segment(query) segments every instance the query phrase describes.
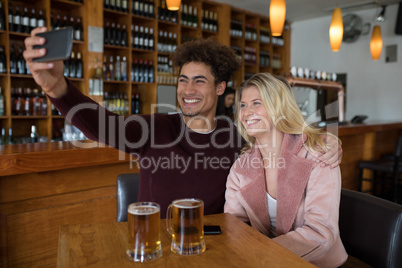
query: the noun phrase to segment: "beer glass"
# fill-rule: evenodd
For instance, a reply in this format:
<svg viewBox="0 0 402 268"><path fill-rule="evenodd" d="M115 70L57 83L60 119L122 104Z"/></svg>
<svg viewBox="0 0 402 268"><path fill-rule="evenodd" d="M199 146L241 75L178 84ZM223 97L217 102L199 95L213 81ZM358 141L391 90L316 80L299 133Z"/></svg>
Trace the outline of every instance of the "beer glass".
<svg viewBox="0 0 402 268"><path fill-rule="evenodd" d="M160 236L160 207L157 203L149 202L137 202L129 205L128 210L128 241L126 254L129 259L136 262L145 262L155 260L162 256L162 252Z"/></svg>
<svg viewBox="0 0 402 268"><path fill-rule="evenodd" d="M169 206L167 210L167 215L166 222L168 231L172 236L171 251L181 255L192 255L199 254L205 251L205 244L203 228L203 224L204 204L202 200L191 198L183 199L174 200Z"/></svg>

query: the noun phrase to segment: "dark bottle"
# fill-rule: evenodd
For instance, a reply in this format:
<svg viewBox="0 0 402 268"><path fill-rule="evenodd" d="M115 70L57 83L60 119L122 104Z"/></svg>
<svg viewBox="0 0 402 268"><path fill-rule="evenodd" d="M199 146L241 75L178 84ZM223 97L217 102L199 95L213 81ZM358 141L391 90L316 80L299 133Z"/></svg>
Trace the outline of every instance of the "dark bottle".
<svg viewBox="0 0 402 268"><path fill-rule="evenodd" d="M144 2L145 1L141 0L139 2L139 14L140 16L144 16L145 12L144 7Z"/></svg>
<svg viewBox="0 0 402 268"><path fill-rule="evenodd" d="M148 72L148 82L150 83L154 83L154 70L153 61L149 61Z"/></svg>
<svg viewBox="0 0 402 268"><path fill-rule="evenodd" d="M138 75L139 79L138 77L139 81L137 81L143 83L144 81L144 66L142 58L141 60L140 58L139 63Z"/></svg>
<svg viewBox="0 0 402 268"><path fill-rule="evenodd" d="M15 52L13 44L11 47L10 60L10 73L13 74L17 74L17 58Z"/></svg>
<svg viewBox="0 0 402 268"><path fill-rule="evenodd" d="M1 128L0 139L0 145L5 145L7 144L6 133L5 128L3 127Z"/></svg>
<svg viewBox="0 0 402 268"><path fill-rule="evenodd" d="M32 8L31 12L30 23L29 28L30 28L29 32L30 32L37 27L38 27L38 22L37 20L35 8Z"/></svg>
<svg viewBox="0 0 402 268"><path fill-rule="evenodd" d="M28 12L28 9L25 5L24 9L24 13L22 17L22 25L21 32L25 33L29 33L30 28L29 21L30 20Z"/></svg>
<svg viewBox="0 0 402 268"><path fill-rule="evenodd" d="M115 24L116 23L112 22L111 27L111 36L109 40L109 44L112 45L116 45L116 35L117 37Z"/></svg>
<svg viewBox="0 0 402 268"><path fill-rule="evenodd" d="M144 30L144 40L143 49L145 49L149 50L149 40L148 27L145 27Z"/></svg>
<svg viewBox="0 0 402 268"><path fill-rule="evenodd" d="M4 46L0 45L0 73L5 73L7 72L6 61L6 56L4 50Z"/></svg>
<svg viewBox="0 0 402 268"><path fill-rule="evenodd" d="M79 17L77 17L77 22L74 29L74 39L79 41L83 41L83 26L81 20L81 18Z"/></svg>
<svg viewBox="0 0 402 268"><path fill-rule="evenodd" d="M41 105L40 98L39 94L38 89L33 89L32 100L32 115L37 116L41 115Z"/></svg>
<svg viewBox="0 0 402 268"><path fill-rule="evenodd" d="M133 95L132 100L132 114L140 114L141 108L140 97L139 93L135 93L137 94Z"/></svg>
<svg viewBox="0 0 402 268"><path fill-rule="evenodd" d="M148 44L149 50L154 50L154 35L153 28L150 28L150 32L148 38L149 39Z"/></svg>
<svg viewBox="0 0 402 268"><path fill-rule="evenodd" d="M139 47L137 48L144 49L144 27L142 26L140 26L139 41Z"/></svg>
<svg viewBox="0 0 402 268"><path fill-rule="evenodd" d="M124 12L128 13L128 0L121 0L121 11Z"/></svg>
<svg viewBox="0 0 402 268"><path fill-rule="evenodd" d="M0 88L0 116L4 116L5 112L5 105L2 89L1 85Z"/></svg>
<svg viewBox="0 0 402 268"><path fill-rule="evenodd" d="M61 23L60 28L63 28L68 26L68 19L67 15L64 15L62 21L61 19Z"/></svg>
<svg viewBox="0 0 402 268"><path fill-rule="evenodd" d="M110 7L110 0L104 0L104 8L109 9Z"/></svg>
<svg viewBox="0 0 402 268"><path fill-rule="evenodd" d="M47 115L47 99L44 92L42 90L40 94L41 111L41 115Z"/></svg>
<svg viewBox="0 0 402 268"><path fill-rule="evenodd" d="M116 36L115 45L120 46L121 44L122 35L121 28L119 23L117 23L116 28Z"/></svg>
<svg viewBox="0 0 402 268"><path fill-rule="evenodd" d="M53 12L51 12L50 22L51 24L51 30L54 30L56 26Z"/></svg>
<svg viewBox="0 0 402 268"><path fill-rule="evenodd" d="M14 28L14 13L13 15L11 4L9 4L8 22L9 26L9 31L15 31Z"/></svg>
<svg viewBox="0 0 402 268"><path fill-rule="evenodd" d="M69 59L65 60L64 61L64 71L63 75L66 77L69 77L70 75L70 64Z"/></svg>
<svg viewBox="0 0 402 268"><path fill-rule="evenodd" d="M81 53L79 52L77 52L76 69L76 78L82 78L83 76L83 65L81 57Z"/></svg>
<svg viewBox="0 0 402 268"><path fill-rule="evenodd" d="M110 23L108 22L106 22L105 29L104 40L104 44L109 44L111 36L111 32Z"/></svg>
<svg viewBox="0 0 402 268"><path fill-rule="evenodd" d="M19 54L17 62L17 70L18 74L25 74L27 73L26 68L26 64L25 60L23 56L23 49L21 46L19 49Z"/></svg>
<svg viewBox="0 0 402 268"><path fill-rule="evenodd" d="M141 1L137 0L134 0L133 3L132 13L136 15L139 15L139 2Z"/></svg>
<svg viewBox="0 0 402 268"><path fill-rule="evenodd" d="M149 77L148 70L149 72L148 65L148 61L146 60L144 60L143 65L143 81L144 83L148 83L149 81L148 82Z"/></svg>
<svg viewBox="0 0 402 268"><path fill-rule="evenodd" d="M133 48L139 48L139 30L138 25L135 25L135 29L133 34L134 36Z"/></svg>
<svg viewBox="0 0 402 268"><path fill-rule="evenodd" d="M71 78L75 78L76 72L76 66L75 55L73 51L71 54L71 58L69 64L69 73Z"/></svg>
<svg viewBox="0 0 402 268"><path fill-rule="evenodd" d="M56 17L56 21L54 27L55 30L59 29L61 26L61 18L60 14L57 14Z"/></svg>
<svg viewBox="0 0 402 268"><path fill-rule="evenodd" d="M6 30L5 19L5 14L4 10L2 6L2 4L0 1L0 30Z"/></svg>
<svg viewBox="0 0 402 268"><path fill-rule="evenodd" d="M133 72L133 76L132 81L135 82L139 82L139 72L138 59L134 59L132 66Z"/></svg>
<svg viewBox="0 0 402 268"><path fill-rule="evenodd" d="M121 0L115 0L115 2L116 8L114 8L118 11L121 11Z"/></svg>
<svg viewBox="0 0 402 268"><path fill-rule="evenodd" d="M38 135L37 130L35 125L32 125L31 128L30 141L31 143L35 143L38 142L38 137L39 139Z"/></svg>
<svg viewBox="0 0 402 268"><path fill-rule="evenodd" d="M20 8L17 4L16 9L16 11L13 17L14 31L17 32L21 32L22 30L22 24L21 17Z"/></svg>
<svg viewBox="0 0 402 268"><path fill-rule="evenodd" d="M24 114L22 112L23 101L24 101L22 94L22 88L17 88L16 91L14 99L14 105L13 103L14 109L14 115L20 115Z"/></svg>
<svg viewBox="0 0 402 268"><path fill-rule="evenodd" d="M14 144L14 139L12 133L12 129L10 126L9 131L6 144Z"/></svg>
<svg viewBox="0 0 402 268"><path fill-rule="evenodd" d="M24 115L30 116L31 114L32 116L32 95L31 90L30 88L26 88L25 90L25 94L24 111Z"/></svg>
<svg viewBox="0 0 402 268"><path fill-rule="evenodd" d="M116 0L110 0L110 3L109 8L115 10L116 8Z"/></svg>
<svg viewBox="0 0 402 268"><path fill-rule="evenodd" d="M127 31L126 26L125 24L122 25L121 36L121 40L120 45L126 47L128 46L128 35Z"/></svg>

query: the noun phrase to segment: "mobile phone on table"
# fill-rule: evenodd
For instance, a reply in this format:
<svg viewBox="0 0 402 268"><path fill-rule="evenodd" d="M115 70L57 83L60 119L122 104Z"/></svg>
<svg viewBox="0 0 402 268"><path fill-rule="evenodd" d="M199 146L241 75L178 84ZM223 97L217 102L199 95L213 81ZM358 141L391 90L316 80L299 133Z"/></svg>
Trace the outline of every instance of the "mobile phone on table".
<svg viewBox="0 0 402 268"><path fill-rule="evenodd" d="M220 226L216 225L204 225L204 235L214 235L221 234L221 230Z"/></svg>
<svg viewBox="0 0 402 268"><path fill-rule="evenodd" d="M45 44L41 45L35 45L33 48L35 49L46 48L46 53L44 56L32 59L35 62L47 62L61 60L65 60L69 58L71 54L73 45L72 41L73 39L73 31L72 27L68 27L60 29L46 32L39 33L35 35L40 36L46 39Z"/></svg>

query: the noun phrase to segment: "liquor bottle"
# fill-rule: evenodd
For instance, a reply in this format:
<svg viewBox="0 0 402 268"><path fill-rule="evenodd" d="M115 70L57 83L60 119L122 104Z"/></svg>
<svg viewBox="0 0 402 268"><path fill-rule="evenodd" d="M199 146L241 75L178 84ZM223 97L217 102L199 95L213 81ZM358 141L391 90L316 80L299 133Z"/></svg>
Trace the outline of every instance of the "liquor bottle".
<svg viewBox="0 0 402 268"><path fill-rule="evenodd" d="M0 73L5 73L7 72L6 61L6 56L4 50L4 46L2 45L0 45Z"/></svg>
<svg viewBox="0 0 402 268"><path fill-rule="evenodd" d="M104 44L107 44L105 45L109 44L111 36L111 32L110 23L108 22L106 22L105 29L104 40Z"/></svg>
<svg viewBox="0 0 402 268"><path fill-rule="evenodd" d="M116 8L116 1L114 0L110 0L109 8L113 10L117 9Z"/></svg>
<svg viewBox="0 0 402 268"><path fill-rule="evenodd" d="M138 82L139 80L139 76L138 71L139 73L138 63L138 59L134 59L134 61L132 63L132 81L134 82Z"/></svg>
<svg viewBox="0 0 402 268"><path fill-rule="evenodd" d="M68 26L68 20L67 15L63 15L63 17L61 21L60 28L63 28Z"/></svg>
<svg viewBox="0 0 402 268"><path fill-rule="evenodd" d="M110 7L110 0L104 0L104 7L105 9L109 9Z"/></svg>
<svg viewBox="0 0 402 268"><path fill-rule="evenodd" d="M128 36L127 29L125 24L122 25L121 36L121 40L120 42L121 46L127 47L128 45Z"/></svg>
<svg viewBox="0 0 402 268"><path fill-rule="evenodd" d="M65 60L64 61L64 72L63 74L65 77L69 77L70 75L70 61L71 60L67 59Z"/></svg>
<svg viewBox="0 0 402 268"><path fill-rule="evenodd" d="M139 60L138 77L138 82L143 83L144 81L144 67L143 60L141 59Z"/></svg>
<svg viewBox="0 0 402 268"><path fill-rule="evenodd" d="M77 22L74 29L74 39L79 41L83 41L83 26L81 20L81 18L79 17L77 17Z"/></svg>
<svg viewBox="0 0 402 268"><path fill-rule="evenodd" d="M149 17L154 18L155 16L155 9L153 0L148 0L149 6Z"/></svg>
<svg viewBox="0 0 402 268"><path fill-rule="evenodd" d="M144 4L143 0L140 0L139 3L139 14L140 16L144 16L145 13L144 8Z"/></svg>
<svg viewBox="0 0 402 268"><path fill-rule="evenodd" d="M139 47L137 48L144 49L144 27L142 26L140 26L139 41Z"/></svg>
<svg viewBox="0 0 402 268"><path fill-rule="evenodd" d="M12 8L10 3L9 5L8 21L9 27L9 31L15 31L14 26L14 13L12 12Z"/></svg>
<svg viewBox="0 0 402 268"><path fill-rule="evenodd" d="M133 48L137 48L141 47L139 45L139 29L138 25L135 25L134 32L134 39Z"/></svg>
<svg viewBox="0 0 402 268"><path fill-rule="evenodd" d="M149 76L148 71L148 61L146 60L144 60L143 65L143 69L142 73L143 71L142 77L143 75L143 81L144 83L148 83Z"/></svg>
<svg viewBox="0 0 402 268"><path fill-rule="evenodd" d="M40 94L41 111L41 115L47 115L47 99L44 92L42 90Z"/></svg>
<svg viewBox="0 0 402 268"><path fill-rule="evenodd" d="M121 44L122 33L121 32L120 25L121 24L117 23L116 28L116 34L115 45L120 46Z"/></svg>
<svg viewBox="0 0 402 268"><path fill-rule="evenodd" d="M43 16L43 12L41 8L39 11L39 15L37 19L37 27L45 27L45 20Z"/></svg>
<svg viewBox="0 0 402 268"><path fill-rule="evenodd" d="M6 30L5 19L5 13L2 6L2 4L0 1L0 30Z"/></svg>
<svg viewBox="0 0 402 268"><path fill-rule="evenodd" d="M115 4L116 6L115 10L120 11L121 11L121 0L115 0Z"/></svg>
<svg viewBox="0 0 402 268"><path fill-rule="evenodd" d="M218 32L218 23L217 14L218 16L217 12L214 12L213 28L214 33L215 32Z"/></svg>
<svg viewBox="0 0 402 268"><path fill-rule="evenodd" d="M120 81L121 79L121 67L120 56L118 55L116 56L115 71L115 79L113 80Z"/></svg>
<svg viewBox="0 0 402 268"><path fill-rule="evenodd" d="M5 107L4 103L4 99L2 89L0 85L0 116L4 116L5 112L5 108L3 107Z"/></svg>
<svg viewBox="0 0 402 268"><path fill-rule="evenodd" d="M25 60L23 56L23 49L21 46L19 49L19 54L17 62L17 73L20 74L24 74L28 73L26 71L26 64Z"/></svg>
<svg viewBox="0 0 402 268"><path fill-rule="evenodd" d="M143 49L149 50L149 38L148 27L145 27L144 30L144 42Z"/></svg>
<svg viewBox="0 0 402 268"><path fill-rule="evenodd" d="M38 142L38 135L37 130L35 125L32 125L31 128L30 141L31 143L35 143Z"/></svg>
<svg viewBox="0 0 402 268"><path fill-rule="evenodd" d="M30 32L38 26L37 24L37 20L35 8L32 8L31 13L30 21L29 26L29 32Z"/></svg>
<svg viewBox="0 0 402 268"><path fill-rule="evenodd" d="M121 64L121 80L123 81L127 81L127 60L125 56L123 56Z"/></svg>
<svg viewBox="0 0 402 268"><path fill-rule="evenodd" d="M127 13L128 13L128 0L122 0L121 3L121 11Z"/></svg>
<svg viewBox="0 0 402 268"><path fill-rule="evenodd" d="M24 98L22 94L22 89L21 87L17 89L16 95L14 101L15 111L15 115L23 115L23 107L25 99Z"/></svg>
<svg viewBox="0 0 402 268"><path fill-rule="evenodd" d="M0 139L0 145L6 145L7 142L5 129L4 127L1 128Z"/></svg>
<svg viewBox="0 0 402 268"><path fill-rule="evenodd" d="M32 114L33 116L37 116L41 115L41 105L39 93L38 89L33 89L32 100Z"/></svg>
<svg viewBox="0 0 402 268"><path fill-rule="evenodd" d="M11 145L15 143L14 140L12 132L12 128L10 126L8 133L7 139L6 140L6 144Z"/></svg>
<svg viewBox="0 0 402 268"><path fill-rule="evenodd" d="M158 8L158 19L163 21L164 19L165 21L165 12L166 12L164 4L166 3L163 1L161 1L161 5Z"/></svg>
<svg viewBox="0 0 402 268"><path fill-rule="evenodd" d="M25 90L25 94L24 109L24 115L28 116L32 115L32 109L31 90L30 88L26 88Z"/></svg>
<svg viewBox="0 0 402 268"><path fill-rule="evenodd" d="M116 45L116 30L115 24L116 23L112 22L111 27L111 36L109 40L109 44L112 45Z"/></svg>
<svg viewBox="0 0 402 268"><path fill-rule="evenodd" d="M149 36L148 39L149 39L148 44L149 50L154 50L154 33L153 28L148 29L150 30Z"/></svg>
<svg viewBox="0 0 402 268"><path fill-rule="evenodd" d="M185 4L181 4L180 11L181 9L181 25L186 26L187 26L187 13L186 15L187 5Z"/></svg>
<svg viewBox="0 0 402 268"><path fill-rule="evenodd" d="M56 16L56 20L54 25L54 29L56 30L60 28L61 26L61 18L60 14L57 14Z"/></svg>
<svg viewBox="0 0 402 268"><path fill-rule="evenodd" d="M115 73L113 60L113 56L110 56L109 65L109 72L108 74L109 80L113 81L114 79L115 81Z"/></svg>
<svg viewBox="0 0 402 268"><path fill-rule="evenodd" d="M132 109L131 113L134 114L140 114L141 108L140 97L139 93L135 93L137 94L133 95L132 100Z"/></svg>
<svg viewBox="0 0 402 268"><path fill-rule="evenodd" d="M154 70L153 61L149 61L148 70L148 82L150 83L154 83Z"/></svg>
<svg viewBox="0 0 402 268"><path fill-rule="evenodd" d="M16 9L16 11L13 17L14 31L17 32L21 32L22 30L22 24L21 17L20 8L17 4Z"/></svg>
<svg viewBox="0 0 402 268"><path fill-rule="evenodd" d="M51 24L51 30L54 30L56 25L55 26L55 21L53 12L51 12L50 22Z"/></svg>
<svg viewBox="0 0 402 268"><path fill-rule="evenodd" d="M135 15L139 15L139 3L140 1L138 0L134 0L133 2L133 6L132 13Z"/></svg>
<svg viewBox="0 0 402 268"><path fill-rule="evenodd" d="M148 17L149 17L149 2L146 0L142 0L143 4L144 11L143 12L143 16Z"/></svg>
<svg viewBox="0 0 402 268"><path fill-rule="evenodd" d="M10 60L10 73L13 74L17 74L17 58L15 52L13 44L11 47Z"/></svg>
<svg viewBox="0 0 402 268"><path fill-rule="evenodd" d="M75 78L76 72L76 68L75 53L73 52L72 51L71 56L69 63L69 74L71 78Z"/></svg>
<svg viewBox="0 0 402 268"><path fill-rule="evenodd" d="M192 23L192 27L197 28L198 26L198 18L197 11L197 7L194 7L193 12Z"/></svg>
<svg viewBox="0 0 402 268"><path fill-rule="evenodd" d="M81 53L79 52L77 52L76 69L76 78L82 78L83 76L83 63L81 57Z"/></svg>

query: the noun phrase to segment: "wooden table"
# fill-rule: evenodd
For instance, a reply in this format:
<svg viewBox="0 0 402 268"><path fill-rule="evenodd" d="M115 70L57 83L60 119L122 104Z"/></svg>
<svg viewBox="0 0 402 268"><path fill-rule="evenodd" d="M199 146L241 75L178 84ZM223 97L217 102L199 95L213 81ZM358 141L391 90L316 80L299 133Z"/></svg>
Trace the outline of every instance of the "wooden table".
<svg viewBox="0 0 402 268"><path fill-rule="evenodd" d="M206 251L200 255L188 256L181 256L170 252L170 237L166 229L165 220L161 220L161 236L163 256L156 261L145 263L135 263L127 259L125 255L127 236L127 223L114 223L71 225L60 226L60 233L58 255L58 267L179 267L316 267L271 240L267 237L230 214L205 215L204 224L209 225L221 225L222 235L205 235Z"/></svg>

